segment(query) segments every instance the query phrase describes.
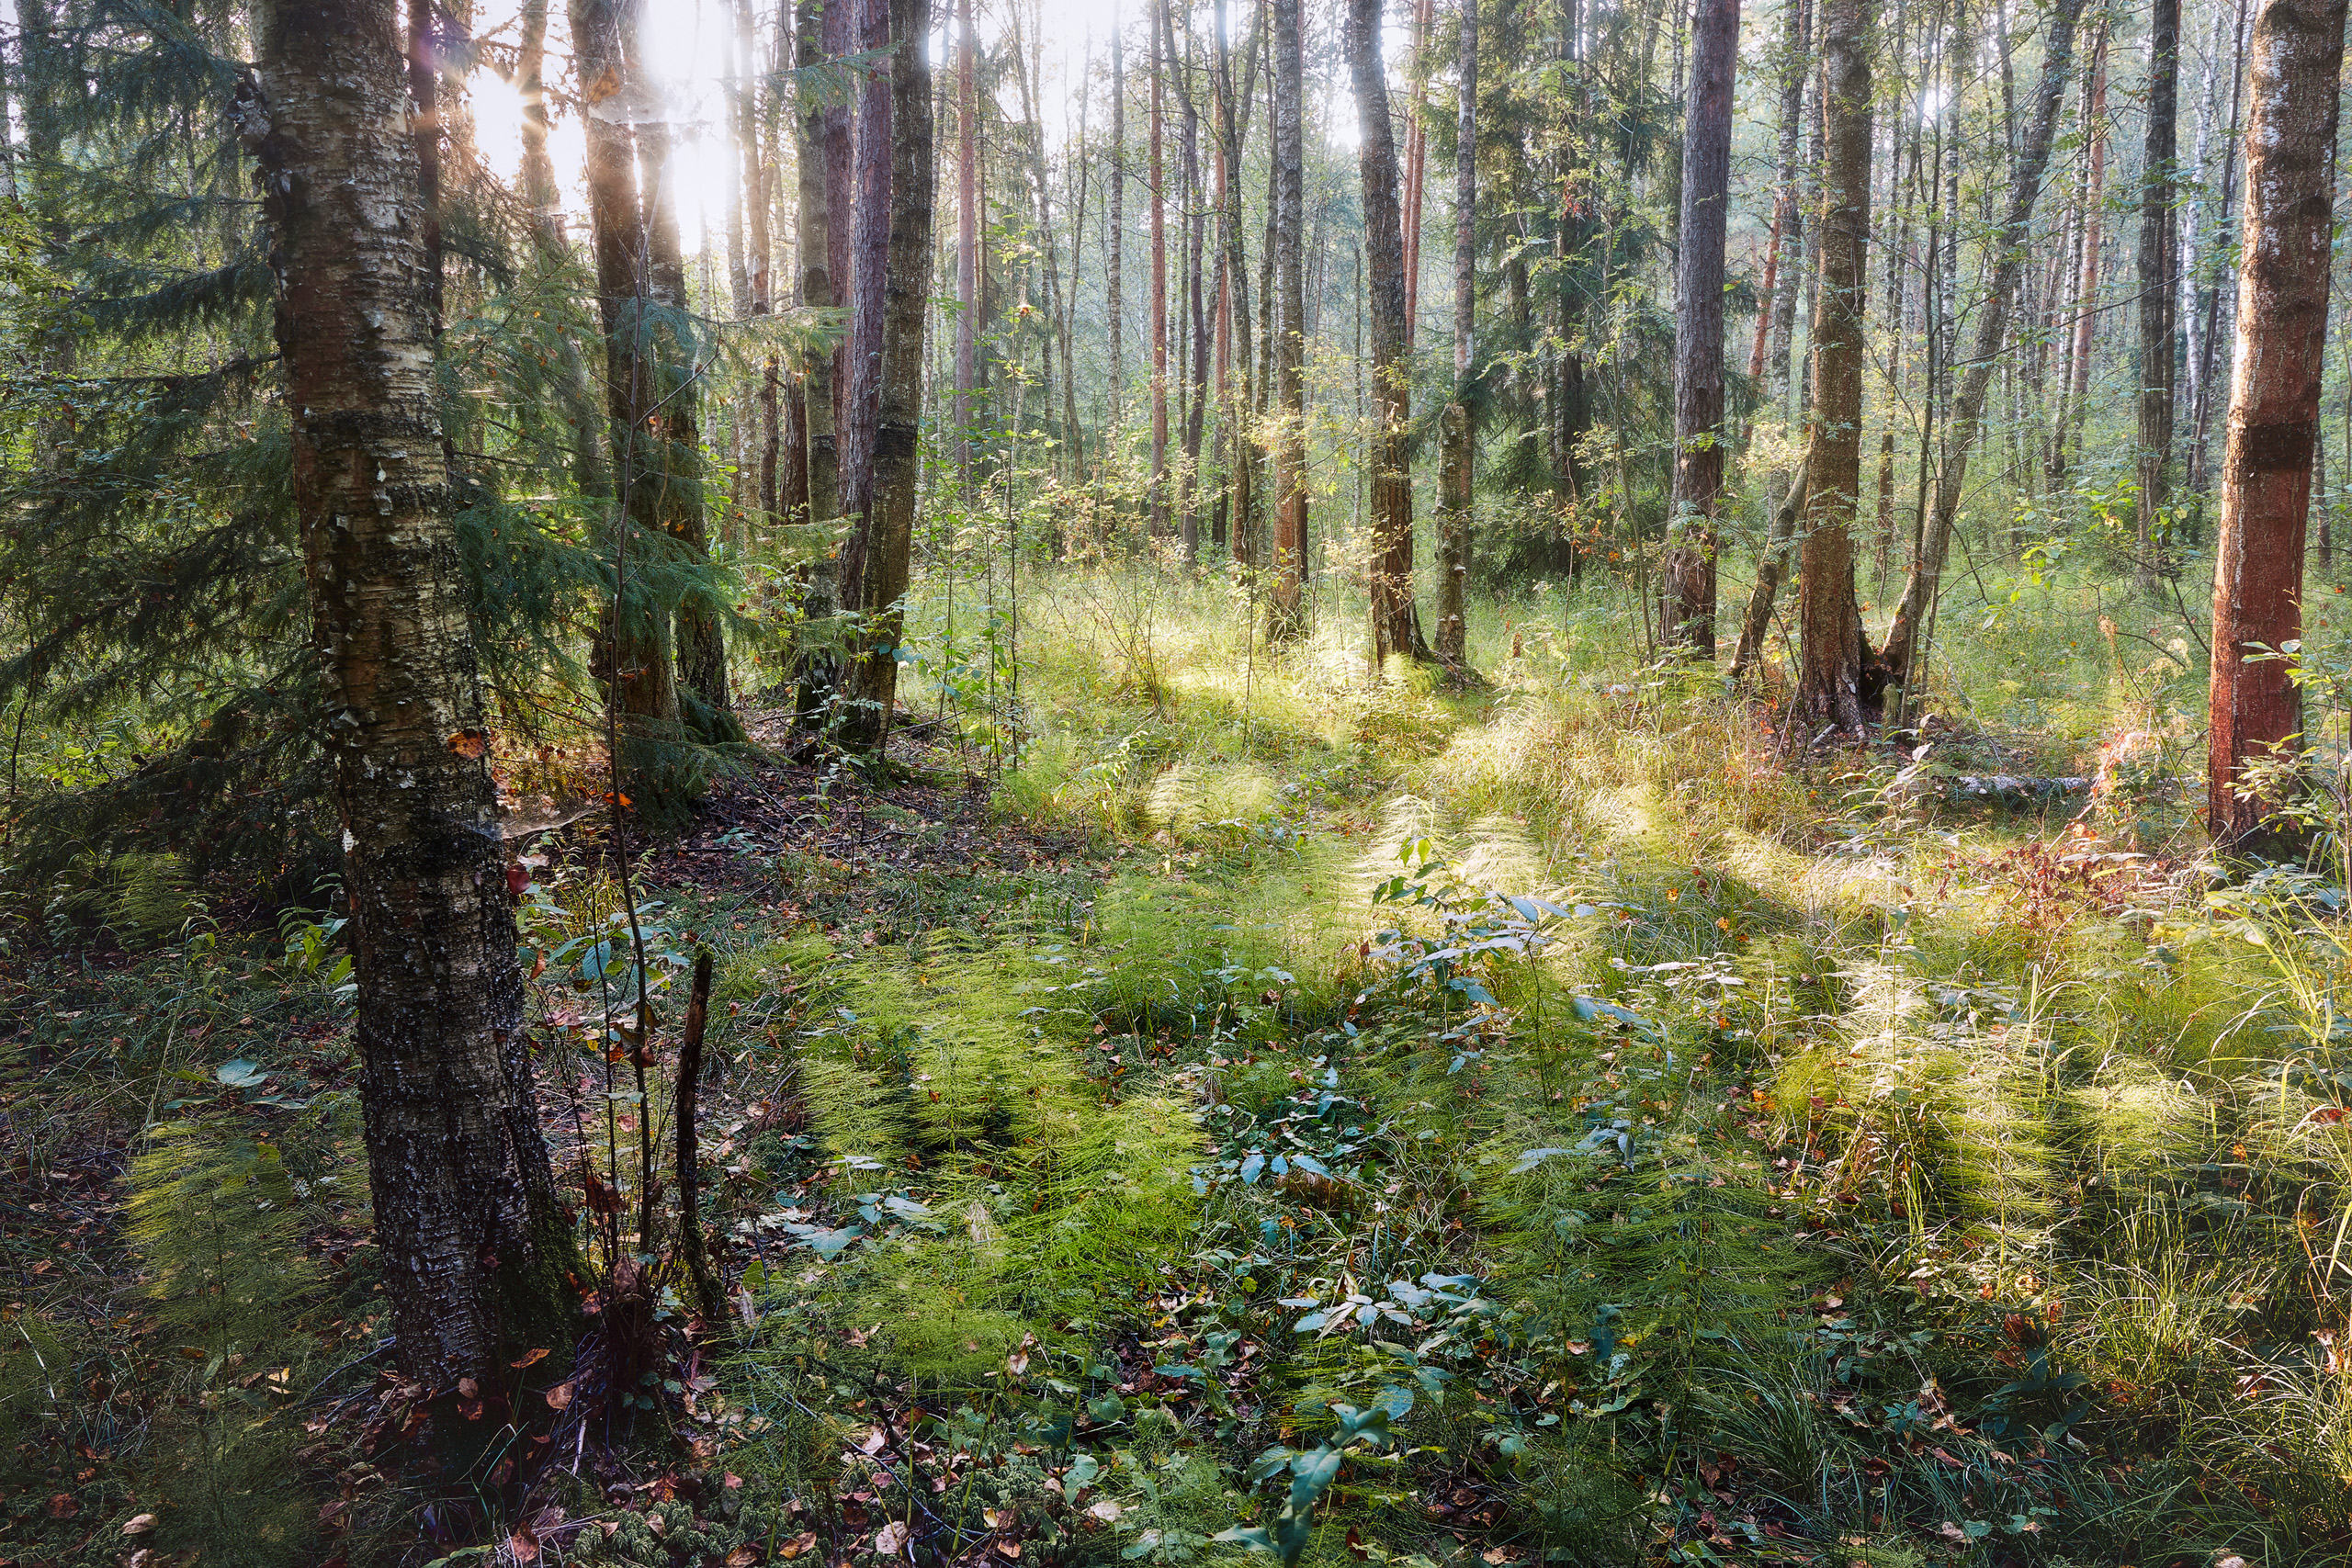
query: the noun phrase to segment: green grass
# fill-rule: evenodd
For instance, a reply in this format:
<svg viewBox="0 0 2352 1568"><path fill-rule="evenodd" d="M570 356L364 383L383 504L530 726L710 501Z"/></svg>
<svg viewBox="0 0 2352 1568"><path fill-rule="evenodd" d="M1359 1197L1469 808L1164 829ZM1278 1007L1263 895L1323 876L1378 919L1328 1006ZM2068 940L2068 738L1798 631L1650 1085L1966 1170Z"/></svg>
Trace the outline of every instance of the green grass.
<svg viewBox="0 0 2352 1568"><path fill-rule="evenodd" d="M741 1496L599 1539L599 1555L650 1565L694 1530L717 1552L810 1534L855 1555L888 1517L928 1518L925 1553L1023 1545L1022 1563L1240 1562L1224 1529L1276 1522L1283 1486L1251 1472L1267 1450L1346 1450L1301 1539L1311 1561L2168 1564L2340 1562L2352 1534L2352 1065L2342 1049L2352 957L2309 886L2279 881L2211 903L2170 780L2202 682L2132 638L2169 636L2155 607L2095 600L2073 578L1988 572L1975 613L1950 618L1929 706L1974 728L1930 734L1956 767L2094 773L2102 754L2140 759L2083 818L1946 808L1897 795L1894 753L1784 759L1777 708L1641 662L1636 607L1598 586L1476 605L1470 689L1363 666L1356 624L1333 603L1306 643L1270 652L1226 584L1113 571L1050 575L1025 589L1020 702L943 661L918 671L909 697L1001 758L989 808L1000 831L1084 846L1058 865L963 874L777 853L763 863L811 919L767 926L754 903L663 917L725 937L714 1211L749 1267L696 1418ZM181 1013L221 1027L260 1010L207 962L85 981L92 1018L36 1022L37 1048L76 1062L85 1110L124 1120L191 1056ZM95 1363L84 1324L28 1314L25 1340ZM1396 1390L1413 1395L1383 1450L1347 1424ZM13 1350L0 1370L10 1407L48 1399ZM887 1460L924 1480L922 1510L877 1469Z"/></svg>

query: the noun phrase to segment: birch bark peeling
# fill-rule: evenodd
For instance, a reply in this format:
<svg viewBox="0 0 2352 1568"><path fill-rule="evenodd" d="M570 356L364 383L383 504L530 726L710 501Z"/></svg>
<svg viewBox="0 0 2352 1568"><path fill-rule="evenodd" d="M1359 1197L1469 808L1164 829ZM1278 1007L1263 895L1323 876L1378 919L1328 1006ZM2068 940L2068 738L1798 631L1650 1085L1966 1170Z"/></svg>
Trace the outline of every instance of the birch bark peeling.
<svg viewBox="0 0 2352 1568"><path fill-rule="evenodd" d="M556 1207L522 1015L523 997L466 584L456 541L435 388L432 296L397 12L390 0L267 6L256 19L257 73L240 93L239 121L259 158L292 435L292 474L353 919L360 1082L377 1227L401 1370L435 1387L506 1374L501 1360L514 1344L570 1344L571 1235Z"/></svg>

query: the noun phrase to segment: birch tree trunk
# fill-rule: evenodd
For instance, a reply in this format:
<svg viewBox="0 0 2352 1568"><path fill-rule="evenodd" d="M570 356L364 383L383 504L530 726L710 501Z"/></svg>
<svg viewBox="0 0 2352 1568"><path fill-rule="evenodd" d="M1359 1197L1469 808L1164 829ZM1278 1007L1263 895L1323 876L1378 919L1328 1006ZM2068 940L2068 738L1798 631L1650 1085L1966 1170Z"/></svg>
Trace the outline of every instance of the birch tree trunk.
<svg viewBox="0 0 2352 1568"><path fill-rule="evenodd" d="M956 296L958 308L955 368L955 404L951 418L959 479L969 485L973 455L970 432L977 379L978 205L978 99L975 34L972 0L958 0L958 38L956 61L957 137L957 185Z"/></svg>
<svg viewBox="0 0 2352 1568"><path fill-rule="evenodd" d="M2327 327L2334 197L2331 153L2339 121L2339 78L2345 49L2346 0L2261 0L2253 23L2238 321L2217 536L2209 706L2208 826L2217 845L2242 852L2282 849L2294 837L2272 813L2278 795L2247 775L2250 765L2287 762L2302 725L2300 700L2288 660L2248 657L2300 639L2302 573Z"/></svg>
<svg viewBox="0 0 2352 1568"><path fill-rule="evenodd" d="M1304 205L1300 0L1272 0L1272 164L1269 196L1272 211L1271 257L1274 274L1274 302L1279 308L1272 345L1276 424L1272 443L1276 512L1273 545L1273 576L1269 606L1269 633L1275 640L1293 638L1304 631L1303 570L1307 530L1303 357L1304 294L1301 254Z"/></svg>
<svg viewBox="0 0 2352 1568"><path fill-rule="evenodd" d="M571 1343L572 1240L556 1203L537 1111L465 576L460 570L435 389L432 307L415 147L410 136L398 17L390 0L328 0L264 7L255 19L256 73L240 90L239 121L262 164L288 408L293 414L291 468L353 919L361 1097L384 1281L403 1373L441 1390L466 1377L503 1380L514 1347Z"/></svg>
<svg viewBox="0 0 2352 1568"><path fill-rule="evenodd" d="M1450 665L1461 667L1466 657L1465 599L1472 518L1474 452L1467 405L1474 345L1476 288L1476 106L1478 20L1476 0L1460 0L1456 132L1453 369L1453 394L1444 412L1441 441L1436 657Z"/></svg>
<svg viewBox="0 0 2352 1568"><path fill-rule="evenodd" d="M1114 13L1112 43L1112 154L1108 194L1106 310L1108 323L1111 392L1110 423L1116 426L1123 418L1125 380L1123 276L1122 268L1124 248L1125 123L1123 20Z"/></svg>
<svg viewBox="0 0 2352 1568"><path fill-rule="evenodd" d="M2106 144L2106 28L2098 28L2084 104L2085 133L2089 141L2079 216L2079 259L2065 378L2052 440L2049 473L2053 479L2064 475L2083 423L2087 400L2101 264Z"/></svg>
<svg viewBox="0 0 2352 1568"><path fill-rule="evenodd" d="M1229 540L1233 559L1246 568L1257 564L1259 541L1255 513L1259 444L1250 417L1254 408L1255 365L1249 288L1249 270L1241 219L1242 156L1249 107L1254 97L1255 74L1263 21L1263 1L1244 47L1245 81L1235 84L1227 39L1226 0L1216 0L1215 63L1217 101L1219 238L1222 276L1220 290L1220 365L1231 338L1239 338L1239 374L1227 388L1219 422L1232 450L1229 475Z"/></svg>
<svg viewBox="0 0 2352 1568"><path fill-rule="evenodd" d="M1359 118L1371 347L1370 366L1374 399L1367 446L1374 555L1369 572L1374 669L1376 674L1393 654L1423 660L1430 656L1419 627L1415 595L1409 434L1410 362L1408 337L1406 251L1399 197L1399 174L1380 43L1382 0L1348 0L1346 43Z"/></svg>
<svg viewBox="0 0 2352 1568"><path fill-rule="evenodd" d="M1739 29L1739 0L1699 0L1693 29L1688 118L1683 151L1676 304L1675 441L1669 520L1672 546L1664 564L1660 621L1667 647L1710 663L1715 656L1717 511L1723 482L1724 435L1724 293L1732 107Z"/></svg>
<svg viewBox="0 0 2352 1568"><path fill-rule="evenodd" d="M2041 74L1999 230L1991 282L1976 320L1975 334L1947 426L1946 443L1932 508L1879 659L1889 682L1906 682L1921 624L1935 598L1962 499L1970 457L1981 433L1984 405L2006 344L2008 313L2030 254L2032 218L2049 163L2072 66L2075 30L2083 0L2057 0L2051 14Z"/></svg>
<svg viewBox="0 0 2352 1568"><path fill-rule="evenodd" d="M1149 200L1148 218L1151 317L1150 364L1151 458L1148 511L1148 530L1155 538L1169 532L1168 459L1169 428L1169 344L1163 138L1164 51L1168 25L1167 0L1154 0L1148 84L1149 104L1148 143Z"/></svg>

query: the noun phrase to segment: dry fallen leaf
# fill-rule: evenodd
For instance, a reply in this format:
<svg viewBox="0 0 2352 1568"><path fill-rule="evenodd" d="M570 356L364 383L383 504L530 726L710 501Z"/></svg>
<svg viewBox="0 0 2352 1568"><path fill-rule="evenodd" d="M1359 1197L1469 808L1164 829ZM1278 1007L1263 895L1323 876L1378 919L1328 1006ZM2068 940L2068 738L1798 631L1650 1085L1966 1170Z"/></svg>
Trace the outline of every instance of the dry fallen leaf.
<svg viewBox="0 0 2352 1568"><path fill-rule="evenodd" d="M896 1556L904 1550L911 1535L910 1528L903 1521L892 1520L881 1528L874 1536L874 1544L876 1551L886 1556Z"/></svg>
<svg viewBox="0 0 2352 1568"><path fill-rule="evenodd" d="M566 1410L573 1400L574 1384L568 1382L548 1389L544 1397L550 1408L559 1411Z"/></svg>
<svg viewBox="0 0 2352 1568"><path fill-rule="evenodd" d="M548 1356L551 1352L547 1348L541 1348L529 1350L521 1358L510 1363L511 1367L517 1370L527 1368Z"/></svg>
<svg viewBox="0 0 2352 1568"><path fill-rule="evenodd" d="M153 1529L159 1521L153 1513L142 1513L132 1517L121 1527L121 1533L128 1536L134 1536Z"/></svg>

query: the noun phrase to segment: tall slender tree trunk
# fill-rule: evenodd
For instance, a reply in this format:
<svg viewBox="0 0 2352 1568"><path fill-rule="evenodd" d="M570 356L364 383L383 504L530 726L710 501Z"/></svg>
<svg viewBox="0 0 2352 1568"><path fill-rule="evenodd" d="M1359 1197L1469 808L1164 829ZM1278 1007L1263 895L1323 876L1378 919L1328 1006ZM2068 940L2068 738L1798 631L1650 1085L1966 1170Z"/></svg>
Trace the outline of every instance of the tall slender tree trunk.
<svg viewBox="0 0 2352 1568"><path fill-rule="evenodd" d="M643 817L664 820L684 807L675 754L684 739L673 641L673 597L659 592L659 578L643 570L644 536L663 528L666 447L650 423L661 399L650 245L639 188L638 140L624 108L631 79L628 43L635 18L630 0L571 0L569 20L583 113L584 166L600 320L605 342L606 407L616 499L605 547L615 563L616 589L592 653L592 671L604 682L621 743L612 764Z"/></svg>
<svg viewBox="0 0 2352 1568"><path fill-rule="evenodd" d="M1724 293L1732 109L1739 28L1739 0L1699 0L1694 22L1679 229L1674 395L1676 441L1669 513L1672 545L1664 563L1660 621L1666 645L1692 658L1712 663L1715 653L1717 512L1723 483L1724 435Z"/></svg>
<svg viewBox="0 0 2352 1568"><path fill-rule="evenodd" d="M1420 264L1426 185L1427 132L1426 89L1429 74L1428 50L1434 25L1434 0L1413 0L1413 18L1407 73L1410 96L1405 120L1407 141L1401 219L1403 234L1405 293L1405 352L1408 357L1413 350L1419 317Z"/></svg>
<svg viewBox="0 0 2352 1568"><path fill-rule="evenodd" d="M1182 535L1188 565L1199 558L1199 497L1203 489L1202 449L1204 444L1209 343L1209 318L1204 289L1207 206L1202 199L1198 103L1189 84L1193 72L1192 35L1188 28L1185 63L1179 80L1182 111L1182 159L1186 184L1185 292L1192 330L1190 388L1183 430Z"/></svg>
<svg viewBox="0 0 2352 1568"><path fill-rule="evenodd" d="M521 15L516 78L521 105L519 173L523 197L530 210L534 247L543 267L569 266L572 260L564 231L562 200L548 144L548 128L544 81L545 50L548 13L548 0L528 0ZM605 462L599 418L588 390L585 367L572 336L561 336L556 370L558 400L571 434L573 483L584 496L607 497L612 479Z"/></svg>
<svg viewBox="0 0 2352 1568"><path fill-rule="evenodd" d="M647 262L648 309L639 325L654 374L643 439L653 450L654 521L697 566L708 560L705 473L701 446L701 368L695 361L685 271L677 222L668 127L648 121L638 128L641 242ZM720 607L707 591L696 588L682 596L674 611L677 679L700 739L742 739L733 719ZM641 38L631 44L634 58L644 57ZM641 7L634 19L643 25Z"/></svg>
<svg viewBox="0 0 2352 1568"><path fill-rule="evenodd" d="M1453 359L1453 392L1444 412L1441 441L1436 657L1450 665L1460 667L1466 660L1466 586L1469 566L1475 454L1468 411L1475 324L1478 12L1476 0L1460 0L1457 73Z"/></svg>
<svg viewBox="0 0 2352 1568"><path fill-rule="evenodd" d="M747 271L751 315L757 320L774 314L774 182L776 171L763 135L755 14L752 0L736 0L735 17L741 77L737 89L737 120L748 223ZM772 526L781 513L779 480L781 362L774 353L763 356L757 395L757 503L763 528Z"/></svg>
<svg viewBox="0 0 2352 1568"><path fill-rule="evenodd" d="M1024 138L1036 229L1045 276L1048 323L1066 323L1069 314L1061 276L1058 246L1055 243L1050 177L1045 152L1045 130L1039 109L1040 95L1035 84L1035 65L1024 48L1018 9L1010 17L1015 71L1025 122L1034 133ZM1071 366L1069 361L1067 335L1049 328L1039 355L1046 371L1045 390L1049 412L1052 404L1051 368L1057 336L1063 351L1064 449L1074 454L1078 441Z"/></svg>
<svg viewBox="0 0 2352 1568"><path fill-rule="evenodd" d="M1818 306L1814 323L1812 425L1807 461L1810 482L1800 583L1801 661L1795 702L1804 721L1859 732L1875 695L1864 686L1868 653L1856 593L1852 531L1860 481L1867 291L1866 262L1871 196L1871 85L1862 0L1824 0L1823 73L1824 169Z"/></svg>
<svg viewBox="0 0 2352 1568"><path fill-rule="evenodd" d="M1169 312L1168 308L1163 140L1165 51L1168 27L1167 0L1154 0L1148 85L1149 117L1148 134L1149 199L1150 294L1152 313L1150 394L1152 434L1148 527L1153 536L1164 536L1169 530L1168 463L1169 423Z"/></svg>
<svg viewBox="0 0 2352 1568"><path fill-rule="evenodd" d="M1805 283L1808 213L1804 192L1806 178L1800 162L1807 90L1813 73L1808 70L1813 22L1809 0L1784 0L1783 72L1778 158L1779 182L1786 216L1777 292L1770 303L1772 318L1770 367L1774 399L1784 418L1793 419L1795 401L1793 344L1799 299Z"/></svg>
<svg viewBox="0 0 2352 1568"><path fill-rule="evenodd" d="M1272 161L1269 197L1272 219L1269 254L1274 275L1273 302L1279 309L1271 344L1276 424L1273 438L1273 475L1276 509L1273 545L1273 578L1269 599L1269 632L1276 639L1293 638L1305 629L1303 579L1307 536L1303 342L1304 293L1301 246L1304 218L1301 0L1269 0L1272 11Z"/></svg>
<svg viewBox="0 0 2352 1568"><path fill-rule="evenodd" d="M1248 568L1258 560L1256 502L1259 445L1253 425L1255 367L1246 246L1242 227L1242 152L1264 21L1264 0L1261 4L1245 45L1245 81L1238 85L1233 78L1225 0L1216 0L1216 62L1219 144L1218 191L1222 283L1220 290L1220 354L1230 338L1239 339L1238 374L1225 398L1219 423L1232 447L1229 478L1229 542L1234 560Z"/></svg>
<svg viewBox="0 0 2352 1568"><path fill-rule="evenodd" d="M2215 210L2219 225L2211 246L2209 277L2198 312L2201 321L2199 388L2193 407L2188 465L2189 491L2202 496L2208 486L2211 416L2214 403L2215 354L2224 337L2234 342L2239 302L2234 286L2229 288L2231 310L2226 322L2221 310L2225 276L2222 262L2233 243L2232 230L2240 197L2236 181L2244 95L2247 73L2245 50L2250 0L2237 0L2232 37L2234 46L2226 62L2231 82L2229 116L2223 141L2223 162Z"/></svg>
<svg viewBox="0 0 2352 1568"><path fill-rule="evenodd" d="M2009 311L2030 249L2032 218L2049 163L2073 61L2074 34L2083 0L2056 0L2050 17L2041 74L1996 239L1992 278L1979 313L1966 368L1953 400L1933 505L1879 660L1888 681L1909 682L1911 660L1939 584L1973 446L1980 435L1984 407L1994 374L2003 356Z"/></svg>
<svg viewBox="0 0 2352 1568"><path fill-rule="evenodd" d="M978 371L978 278L979 175L978 142L978 99L976 71L976 46L972 0L958 0L959 30L956 60L958 216L956 265L957 312L955 378L955 407L951 416L959 479L969 484L973 454L970 437Z"/></svg>
<svg viewBox="0 0 2352 1568"><path fill-rule="evenodd" d="M238 122L262 163L292 445L291 477L312 620L353 921L361 1096L377 1229L401 1371L438 1390L467 1378L503 1381L515 1345L568 1345L573 1309L571 1232L558 1208L539 1122L465 574L460 570L435 379L434 321L416 148L409 135L398 15L390 0L327 0L264 8L255 20L256 73L241 86Z"/></svg>
<svg viewBox="0 0 2352 1568"><path fill-rule="evenodd" d="M2179 0L2151 0L2147 123L2143 145L2141 222L2137 254L2139 334L2137 575L2143 591L2153 588L2157 575L2160 518L2165 501L2175 412L2177 242L2173 206L2177 149Z"/></svg>
<svg viewBox="0 0 2352 1568"><path fill-rule="evenodd" d="M2331 157L2338 125L2346 0L2261 0L2254 19L2238 321L2216 544L2209 706L2208 824L2216 844L2241 852L2283 848L2294 836L2276 818L2277 787L2248 776L2254 766L2290 764L2302 724L2299 694L2288 660L2248 656L2284 649L2301 639L2303 563L2327 327L2335 190Z"/></svg>
<svg viewBox="0 0 2352 1568"><path fill-rule="evenodd" d="M432 0L408 0L407 73L409 90L409 128L415 148L420 212L420 240L435 335L441 331L444 303L441 153L444 132L440 109L440 54L435 12Z"/></svg>
<svg viewBox="0 0 2352 1568"><path fill-rule="evenodd" d="M1123 21L1114 8L1112 45L1112 152L1108 195L1106 310L1108 324L1111 392L1111 423L1115 426L1123 417L1125 381L1124 340L1124 311L1122 266L1125 233L1125 110Z"/></svg>
<svg viewBox="0 0 2352 1568"><path fill-rule="evenodd" d="M919 484L922 372L932 266L935 164L930 53L932 0L867 0L884 7L890 60L885 81L890 164L884 219L887 278L878 370L877 430L873 452L867 552L863 568L863 604L868 619L850 731L854 740L883 750L894 705Z"/></svg>
<svg viewBox="0 0 2352 1568"><path fill-rule="evenodd" d="M852 253L849 272L848 386L840 414L842 501L851 526L842 554L840 593L844 609L855 612L871 606L865 581L873 542L892 196L892 90L888 68L872 69L859 95L853 136ZM889 44L890 0L846 0L858 7L858 48L872 56L886 53ZM850 731L861 735L879 734L879 716L854 716Z"/></svg>
<svg viewBox="0 0 2352 1568"><path fill-rule="evenodd" d="M1359 118L1371 340L1370 368L1375 392L1367 454L1374 554L1369 571L1374 668L1376 673L1392 655L1428 659L1415 602L1409 434L1410 355L1407 341L1406 261L1396 157L1381 48L1381 0L1349 0L1345 38Z"/></svg>
<svg viewBox="0 0 2352 1568"><path fill-rule="evenodd" d="M794 58L802 74L794 116L797 167L799 301L804 308L827 310L839 303L840 276L834 270L834 230L843 224L833 217L827 150L830 110L814 98L807 84L827 52L823 28L828 0L797 0ZM835 402L838 348L808 357L797 368L797 426L802 434L803 488L785 503L787 521L800 525L828 524L841 515ZM802 645L796 651L797 706L801 719L809 720L841 683L838 660L814 645ZM803 580L802 615L805 622L822 623L837 613L837 562L830 555L812 563Z"/></svg>
<svg viewBox="0 0 2352 1568"><path fill-rule="evenodd" d="M2065 473L2085 417L2097 321L2097 300L2101 265L2106 139L2106 64L2107 29L2102 22L2098 31L2084 101L2084 133L2089 140L2077 220L2077 272L2066 367L2052 442L2049 472L2053 480Z"/></svg>

